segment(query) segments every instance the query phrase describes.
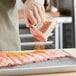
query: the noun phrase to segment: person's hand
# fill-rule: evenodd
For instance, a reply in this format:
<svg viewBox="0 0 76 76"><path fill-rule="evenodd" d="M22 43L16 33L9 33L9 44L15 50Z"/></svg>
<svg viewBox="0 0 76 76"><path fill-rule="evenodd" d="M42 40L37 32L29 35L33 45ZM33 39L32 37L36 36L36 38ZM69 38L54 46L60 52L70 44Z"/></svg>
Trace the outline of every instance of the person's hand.
<svg viewBox="0 0 76 76"><path fill-rule="evenodd" d="M33 27L33 25L34 25L41 21L41 19L43 19L45 13L44 4L44 0L26 0L25 4L24 5L24 12L26 24L27 27Z"/></svg>

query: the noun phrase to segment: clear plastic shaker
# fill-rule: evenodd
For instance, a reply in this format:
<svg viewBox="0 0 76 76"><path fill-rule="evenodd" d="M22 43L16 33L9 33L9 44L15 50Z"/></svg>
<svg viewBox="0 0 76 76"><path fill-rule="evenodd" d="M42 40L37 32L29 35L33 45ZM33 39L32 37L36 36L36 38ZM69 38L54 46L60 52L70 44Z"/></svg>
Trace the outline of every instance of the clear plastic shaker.
<svg viewBox="0 0 76 76"><path fill-rule="evenodd" d="M34 37L36 39L42 42L46 42L48 38L48 37L55 27L57 23L55 19L51 17L47 16L41 21L41 22L31 28L30 27L30 31Z"/></svg>

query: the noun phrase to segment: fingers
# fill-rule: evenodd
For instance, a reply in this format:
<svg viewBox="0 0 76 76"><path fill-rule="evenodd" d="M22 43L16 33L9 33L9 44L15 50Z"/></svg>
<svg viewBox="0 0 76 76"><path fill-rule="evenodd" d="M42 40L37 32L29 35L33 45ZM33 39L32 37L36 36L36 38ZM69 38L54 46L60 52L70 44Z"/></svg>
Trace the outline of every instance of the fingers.
<svg viewBox="0 0 76 76"><path fill-rule="evenodd" d="M34 16L32 11L30 10L28 13L28 17L31 22L33 25L37 23L37 21Z"/></svg>
<svg viewBox="0 0 76 76"><path fill-rule="evenodd" d="M41 17L40 17L37 9L34 5L33 11L35 19L36 17L37 23L41 21Z"/></svg>
<svg viewBox="0 0 76 76"><path fill-rule="evenodd" d="M43 13L43 16L45 16L45 9L42 5L41 9Z"/></svg>
<svg viewBox="0 0 76 76"><path fill-rule="evenodd" d="M38 23L42 21L40 20L44 18L44 16L45 10L43 6L44 5L37 4L33 4L33 3L29 5L27 5L24 9L25 14L26 26L28 27L32 27ZM27 6L28 6L28 7L27 8Z"/></svg>
<svg viewBox="0 0 76 76"><path fill-rule="evenodd" d="M33 27L36 23L37 25L37 21L34 16L32 11L30 9L27 14L27 19L26 20L28 25L29 23L29 27Z"/></svg>
<svg viewBox="0 0 76 76"><path fill-rule="evenodd" d="M44 16L44 11L43 6L37 5L35 5L38 11L38 13L41 18L42 20Z"/></svg>

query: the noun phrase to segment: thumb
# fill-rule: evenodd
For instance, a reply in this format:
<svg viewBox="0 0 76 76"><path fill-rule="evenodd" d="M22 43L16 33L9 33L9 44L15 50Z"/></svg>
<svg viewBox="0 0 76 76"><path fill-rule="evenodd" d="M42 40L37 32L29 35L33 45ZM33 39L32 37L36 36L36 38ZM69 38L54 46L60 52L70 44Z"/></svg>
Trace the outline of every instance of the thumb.
<svg viewBox="0 0 76 76"><path fill-rule="evenodd" d="M29 27L33 27L33 26L30 22L28 18L25 18L26 27L31 28Z"/></svg>

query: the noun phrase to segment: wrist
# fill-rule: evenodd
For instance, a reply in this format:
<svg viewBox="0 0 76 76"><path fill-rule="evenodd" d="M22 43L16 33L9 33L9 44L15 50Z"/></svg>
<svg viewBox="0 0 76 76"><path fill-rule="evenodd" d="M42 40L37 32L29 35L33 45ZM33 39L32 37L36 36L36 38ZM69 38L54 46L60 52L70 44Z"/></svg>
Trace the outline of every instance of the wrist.
<svg viewBox="0 0 76 76"><path fill-rule="evenodd" d="M44 0L34 0L35 2L40 4L43 5L44 5Z"/></svg>
<svg viewBox="0 0 76 76"><path fill-rule="evenodd" d="M24 3L28 2L26 3L30 2L29 1L33 3L37 3L43 5L44 5L44 0L22 0L25 1Z"/></svg>

